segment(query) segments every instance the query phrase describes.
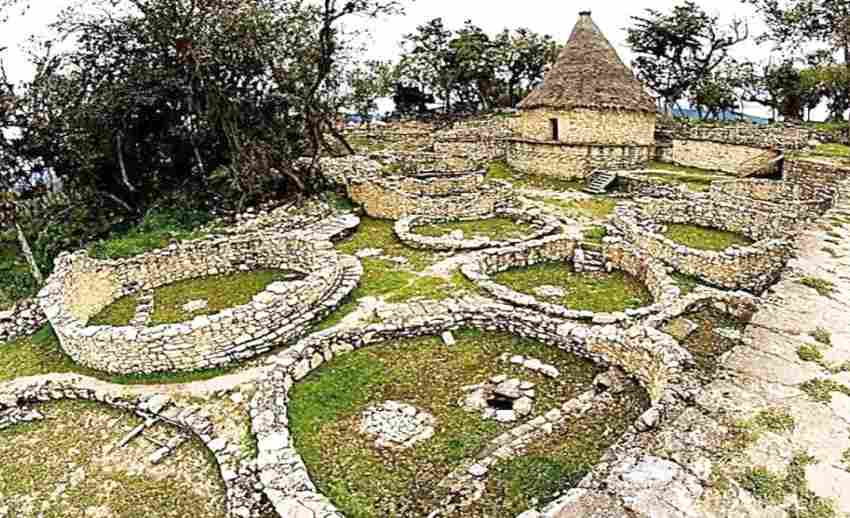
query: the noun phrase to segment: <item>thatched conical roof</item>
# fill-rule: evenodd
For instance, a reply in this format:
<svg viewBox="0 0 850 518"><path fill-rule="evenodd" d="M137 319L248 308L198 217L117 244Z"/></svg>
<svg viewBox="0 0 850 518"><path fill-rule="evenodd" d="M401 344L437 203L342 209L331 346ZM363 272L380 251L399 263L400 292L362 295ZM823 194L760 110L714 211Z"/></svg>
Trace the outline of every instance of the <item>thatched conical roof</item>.
<svg viewBox="0 0 850 518"><path fill-rule="evenodd" d="M519 108L526 110L540 108L567 110L578 108L626 110L656 112L654 100L619 57L616 51L592 19L590 11L580 12L580 18L556 63L546 75L542 84L519 104Z"/></svg>

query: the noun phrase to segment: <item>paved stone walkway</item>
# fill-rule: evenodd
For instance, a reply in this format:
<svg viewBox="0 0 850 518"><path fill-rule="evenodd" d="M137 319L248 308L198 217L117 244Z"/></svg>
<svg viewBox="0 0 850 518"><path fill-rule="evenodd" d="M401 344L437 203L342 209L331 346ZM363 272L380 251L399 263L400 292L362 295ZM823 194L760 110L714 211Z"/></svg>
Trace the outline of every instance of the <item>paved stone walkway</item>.
<svg viewBox="0 0 850 518"><path fill-rule="evenodd" d="M719 375L679 417L639 445L631 445L616 455L621 461L612 467L599 469L592 479L563 499L566 503L555 516L597 518L619 517L676 518L692 517L755 518L800 516L824 518L832 514L805 514L805 502L788 493L780 504L770 504L747 491L734 475L721 483L717 473L740 473L753 468L765 468L778 477L786 477L795 455L806 454L814 458L805 468L805 479L814 495L833 501L836 516L850 516L850 465L841 456L850 449L850 396L832 391L830 403L815 401L799 387L812 379L830 380L850 388L850 372L834 373L829 368L850 360L850 224L830 229L815 226L799 238L800 251L744 333L742 344L722 357ZM730 440L730 428L735 423L745 423L767 410L784 412L794 418L793 430L760 432L757 439L738 451ZM799 282L806 277L827 280L835 286L832 294L825 296ZM800 360L798 349L802 346L819 346L825 358L821 363ZM821 222L834 215L850 215L850 204L845 197ZM831 346L817 344L811 334L819 328L831 335Z"/></svg>

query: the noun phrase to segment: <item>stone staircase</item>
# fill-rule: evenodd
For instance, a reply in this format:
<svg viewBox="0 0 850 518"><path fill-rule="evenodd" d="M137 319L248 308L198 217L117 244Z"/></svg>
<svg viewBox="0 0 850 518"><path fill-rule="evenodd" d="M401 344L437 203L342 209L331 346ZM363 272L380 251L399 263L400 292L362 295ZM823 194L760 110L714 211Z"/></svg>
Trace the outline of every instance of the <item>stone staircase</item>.
<svg viewBox="0 0 850 518"><path fill-rule="evenodd" d="M587 184L583 191L593 194L605 194L607 190L617 179L617 174L615 173L603 171L594 171L587 180Z"/></svg>
<svg viewBox="0 0 850 518"><path fill-rule="evenodd" d="M606 261L603 255L601 246L593 243L583 242L576 249L574 257L574 268L576 272L597 272L604 271Z"/></svg>

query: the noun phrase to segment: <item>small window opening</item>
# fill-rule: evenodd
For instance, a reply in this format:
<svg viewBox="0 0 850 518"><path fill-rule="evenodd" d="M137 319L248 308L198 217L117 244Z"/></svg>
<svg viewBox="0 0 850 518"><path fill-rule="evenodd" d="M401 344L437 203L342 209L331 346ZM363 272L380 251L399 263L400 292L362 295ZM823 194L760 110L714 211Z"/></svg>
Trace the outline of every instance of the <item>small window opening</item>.
<svg viewBox="0 0 850 518"><path fill-rule="evenodd" d="M559 128L559 120L555 118L551 119L550 120L551 132L552 136L552 140L556 141L560 141Z"/></svg>

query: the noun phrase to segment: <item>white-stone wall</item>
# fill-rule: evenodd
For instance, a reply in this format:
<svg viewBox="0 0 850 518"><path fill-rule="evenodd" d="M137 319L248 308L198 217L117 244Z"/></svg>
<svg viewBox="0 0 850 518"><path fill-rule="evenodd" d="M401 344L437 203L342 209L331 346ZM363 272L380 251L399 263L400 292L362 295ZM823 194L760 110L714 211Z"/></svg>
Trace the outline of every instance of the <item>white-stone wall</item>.
<svg viewBox="0 0 850 518"><path fill-rule="evenodd" d="M363 269L355 258L337 254L329 242L284 239L281 235L260 233L246 236L191 241L129 259L102 261L91 258L84 252L61 255L56 262L56 269L39 296L39 301L55 330L64 351L81 365L105 372L125 374L197 370L225 365L260 354L303 335L311 324L330 312L357 284ZM269 285L249 303L208 316L200 316L189 322L151 327L89 326L88 320L120 297L187 279L260 268L298 271L306 276L303 280Z"/></svg>
<svg viewBox="0 0 850 518"><path fill-rule="evenodd" d="M557 119L559 128L559 140L566 143L590 145L594 144L652 146L655 142L656 115L652 113L617 110L604 110L578 109L567 111L561 111L542 108L522 111L518 117L511 119L512 128L515 138L538 141L552 141L551 119Z"/></svg>
<svg viewBox="0 0 850 518"><path fill-rule="evenodd" d="M507 143L507 160L511 166L526 173L565 179L583 179L595 170L624 170L637 169L646 165L654 156L654 146L606 145L583 145L579 144L529 141L514 139Z"/></svg>
<svg viewBox="0 0 850 518"><path fill-rule="evenodd" d="M642 210L621 206L616 209L612 222L625 239L649 255L672 267L678 272L695 277L708 284L725 289L754 291L758 294L775 282L793 254L793 245L785 236L788 226L778 233L769 234L781 229L761 228L755 223L748 227L744 226L745 216L737 215L735 208L707 202L669 202L656 209L655 204L644 206ZM691 249L664 237L661 232L665 223L693 224L741 233L757 240L752 246L734 247L721 252Z"/></svg>
<svg viewBox="0 0 850 518"><path fill-rule="evenodd" d="M676 164L710 170L715 170L737 175L752 171L752 166L758 166L766 164L772 159L780 156L778 152L756 147L706 140L690 140L674 139L671 156L671 161Z"/></svg>

